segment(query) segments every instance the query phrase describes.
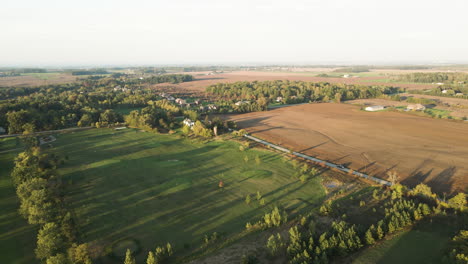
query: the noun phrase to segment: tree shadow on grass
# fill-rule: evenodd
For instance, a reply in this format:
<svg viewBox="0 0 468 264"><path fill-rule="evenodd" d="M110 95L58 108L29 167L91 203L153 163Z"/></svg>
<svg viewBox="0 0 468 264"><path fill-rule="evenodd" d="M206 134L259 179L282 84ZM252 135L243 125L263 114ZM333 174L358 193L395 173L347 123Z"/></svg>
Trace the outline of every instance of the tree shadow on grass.
<svg viewBox="0 0 468 264"><path fill-rule="evenodd" d="M390 248L386 249L379 259L375 262L381 264L394 263L422 263L420 264L432 263L436 264L441 263L441 259L446 251L444 251L452 235L457 230L456 225L453 224L453 218L445 216L439 216L432 219L426 219L419 223L411 230L401 235L397 235L392 239L396 239L396 241L388 241L393 242ZM380 250L376 248L371 250Z"/></svg>

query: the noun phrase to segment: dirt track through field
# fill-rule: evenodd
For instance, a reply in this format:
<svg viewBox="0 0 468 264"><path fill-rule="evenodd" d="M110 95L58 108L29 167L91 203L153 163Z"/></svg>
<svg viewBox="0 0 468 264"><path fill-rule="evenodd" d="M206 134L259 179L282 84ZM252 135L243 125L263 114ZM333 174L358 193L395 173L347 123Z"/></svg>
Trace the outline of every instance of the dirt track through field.
<svg viewBox="0 0 468 264"><path fill-rule="evenodd" d="M468 123L454 122L408 115L391 112L365 112L353 105L323 103L325 104L309 104L275 109L267 112L259 112L227 116L238 123L239 127L244 128L253 135L300 152L336 163L340 163L357 170L386 179L386 172L390 170L398 171L402 183L413 186L420 182L428 183L438 193L465 190L468 185Z"/></svg>

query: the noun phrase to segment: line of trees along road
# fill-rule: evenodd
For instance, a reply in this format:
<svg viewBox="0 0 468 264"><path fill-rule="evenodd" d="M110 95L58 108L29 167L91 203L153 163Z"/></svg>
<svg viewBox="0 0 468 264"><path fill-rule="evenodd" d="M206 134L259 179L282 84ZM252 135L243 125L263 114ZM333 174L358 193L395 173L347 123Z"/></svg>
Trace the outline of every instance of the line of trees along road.
<svg viewBox="0 0 468 264"><path fill-rule="evenodd" d="M24 139L27 146L26 151L19 154L15 159L15 166L11 174L12 179L16 188L16 192L20 202L20 206L19 213L32 225L39 225L39 231L37 237L37 246L35 250L36 257L44 263L49 264L91 264L91 259L88 250L87 244L77 244L76 227L71 214L64 203L64 186L60 175L56 172L56 168L62 161L58 156L51 154L46 154L42 152L34 137L28 137Z"/></svg>
<svg viewBox="0 0 468 264"><path fill-rule="evenodd" d="M356 99L375 98L387 94L392 94L401 92L401 88L382 86L375 86L336 84L321 82L320 83L299 81L277 80L277 81L221 83L212 85L206 88L207 92L212 94L223 100L231 101L232 109L237 112L265 111L270 103L279 102L283 104L290 104L310 102L327 102L332 100L337 102ZM238 106L232 103L241 100ZM242 100L245 100L245 104Z"/></svg>

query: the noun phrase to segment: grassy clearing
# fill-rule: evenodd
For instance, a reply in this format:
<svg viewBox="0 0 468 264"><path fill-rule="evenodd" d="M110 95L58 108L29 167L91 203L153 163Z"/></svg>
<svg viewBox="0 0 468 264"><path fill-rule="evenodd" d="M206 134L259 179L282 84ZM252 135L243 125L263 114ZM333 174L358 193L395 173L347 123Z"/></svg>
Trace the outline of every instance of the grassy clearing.
<svg viewBox="0 0 468 264"><path fill-rule="evenodd" d="M440 109L432 108L428 108L423 112L433 117L442 118L448 118L450 116L451 112L451 111Z"/></svg>
<svg viewBox="0 0 468 264"><path fill-rule="evenodd" d="M61 73L25 73L21 75L32 76L36 78L41 80L45 80L54 79L58 77Z"/></svg>
<svg viewBox="0 0 468 264"><path fill-rule="evenodd" d="M425 222L416 227L411 230L402 231L391 238L380 243L361 252L352 263L355 264L372 264L377 263L381 264L406 263L419 264L440 263L451 237L455 231L448 220L441 220L443 221Z"/></svg>
<svg viewBox="0 0 468 264"><path fill-rule="evenodd" d="M230 141L213 141L205 144L167 135L156 135L131 129L119 131L108 129L95 129L80 132L58 135L53 151L69 158L64 167L59 170L69 184L67 194L68 202L75 214L83 241L91 242L94 249L104 255L111 244L122 239L135 239L141 246L143 251L136 257L141 261L149 250L162 243L172 242L179 253L185 249L186 253L200 245L205 234L217 233L226 236L230 236L244 230L246 222L257 220L275 205L282 206L291 213L297 213L304 209L319 205L325 194L318 176L303 184L299 180L292 177L294 170L290 164L283 162L282 156L272 152L252 149L240 152L238 143ZM261 192L267 204L262 208L254 196L257 191ZM244 201L247 194L252 194L252 203L248 206ZM225 186L222 190L217 186L221 179ZM257 155L261 157L261 164L256 164L255 159ZM249 158L248 162L243 161L245 156Z"/></svg>
<svg viewBox="0 0 468 264"><path fill-rule="evenodd" d="M36 231L34 226L29 225L18 213L19 202L17 198L13 184L10 177L10 172L13 167L13 163L14 157L22 150L15 150L22 147L17 144L15 138L7 138L5 139L0 139L0 206L1 210L0 217L0 248L2 253L0 256L0 263L19 264L27 264L36 262L34 252L36 237Z"/></svg>

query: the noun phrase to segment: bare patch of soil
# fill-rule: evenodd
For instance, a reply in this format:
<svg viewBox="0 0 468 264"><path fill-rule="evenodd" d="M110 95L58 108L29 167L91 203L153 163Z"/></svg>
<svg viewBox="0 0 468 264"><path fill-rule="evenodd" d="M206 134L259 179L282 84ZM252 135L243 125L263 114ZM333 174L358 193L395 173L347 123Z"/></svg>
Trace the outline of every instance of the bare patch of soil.
<svg viewBox="0 0 468 264"><path fill-rule="evenodd" d="M322 104L309 104L280 108L268 111L227 116L230 120L236 120L240 128L245 128L249 133L279 145L323 159L343 164L355 170L362 171L383 178L387 178L386 173L391 170L397 171L402 183L413 186L421 182L428 183L436 192L464 191L468 185L468 127L467 123L421 117L393 112L366 112L353 105L324 103Z"/></svg>

